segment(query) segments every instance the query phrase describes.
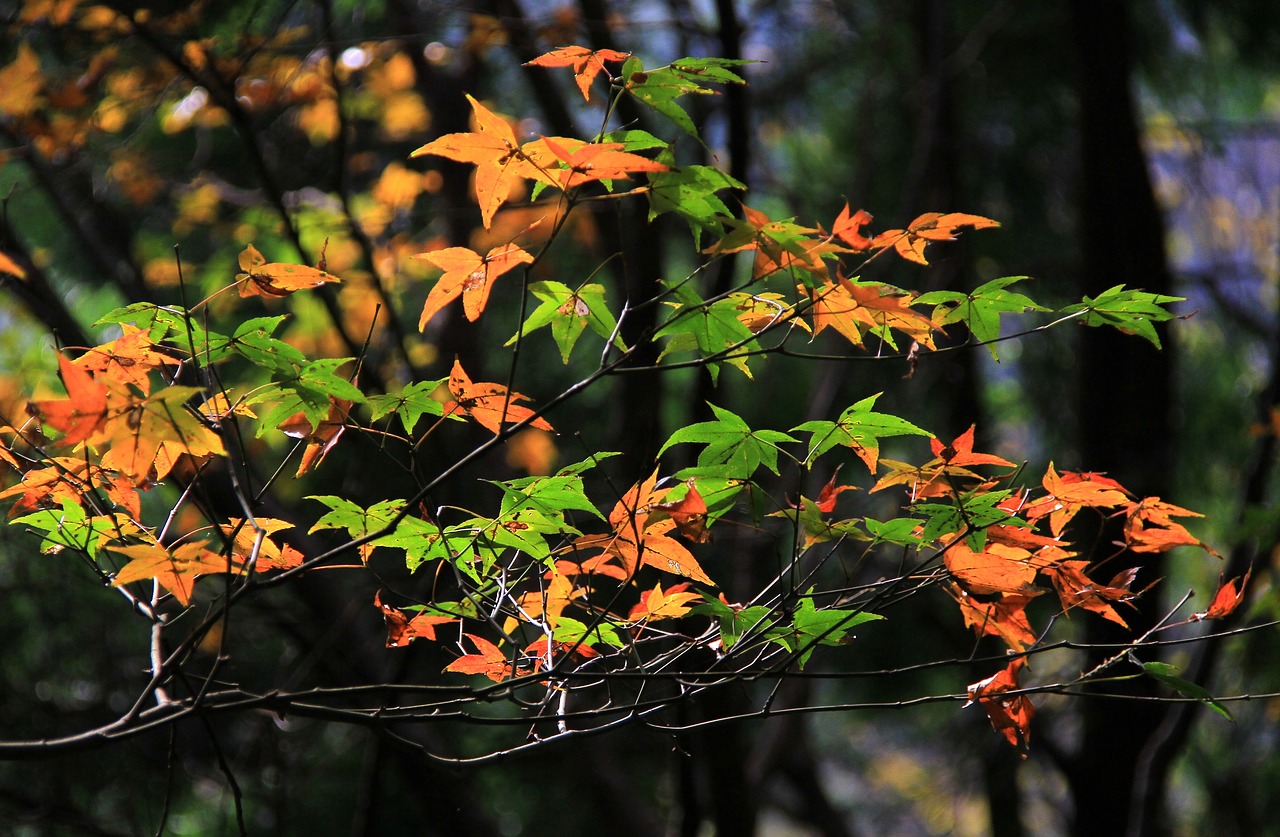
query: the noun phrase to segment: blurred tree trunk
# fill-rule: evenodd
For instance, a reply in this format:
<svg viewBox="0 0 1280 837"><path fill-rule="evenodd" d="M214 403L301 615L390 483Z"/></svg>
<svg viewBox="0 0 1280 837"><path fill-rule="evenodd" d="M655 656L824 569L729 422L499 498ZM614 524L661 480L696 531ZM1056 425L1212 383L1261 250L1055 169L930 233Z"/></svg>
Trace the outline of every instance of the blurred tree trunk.
<svg viewBox="0 0 1280 837"><path fill-rule="evenodd" d="M1080 291L1091 296L1119 283L1157 293L1167 293L1172 286L1163 248L1163 228L1141 146L1135 105L1130 91L1131 49L1126 6L1097 0L1073 0L1072 11L1077 54L1081 133L1080 223L1083 272ZM1082 329L1079 357L1079 451L1081 468L1107 468L1112 476L1138 495L1168 495L1171 445L1171 364L1168 352L1159 352L1145 341L1111 329ZM1081 745L1067 767L1073 802L1073 834L1095 836L1113 834L1152 835L1162 833L1161 823L1143 817L1144 800L1135 798L1135 779L1141 754L1162 716L1139 701L1082 701ZM1136 634L1159 619L1159 600L1148 597L1123 615ZM1087 620L1085 642L1118 642L1131 635L1102 620ZM1125 552L1095 571L1103 582L1119 571L1146 563L1141 555ZM1123 521L1112 518L1099 531L1100 554L1107 555ZM1127 685L1138 695L1152 692L1144 680ZM1144 567L1133 587L1140 590L1151 577ZM1108 652L1098 652L1086 665L1099 663Z"/></svg>

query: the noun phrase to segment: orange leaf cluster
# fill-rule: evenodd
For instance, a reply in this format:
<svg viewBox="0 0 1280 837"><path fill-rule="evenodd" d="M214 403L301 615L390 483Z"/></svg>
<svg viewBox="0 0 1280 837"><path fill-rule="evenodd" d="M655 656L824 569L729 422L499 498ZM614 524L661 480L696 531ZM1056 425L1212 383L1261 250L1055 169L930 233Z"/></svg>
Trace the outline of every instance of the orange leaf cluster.
<svg viewBox="0 0 1280 837"><path fill-rule="evenodd" d="M59 356L61 376L68 393L68 398L29 402L28 412L46 426L64 434L57 444L68 447L86 443L104 451L100 465L123 474L140 486L165 477L182 454L196 458L225 453L220 437L182 405L197 390L172 386L153 396L139 395L137 391L149 389L146 373L173 360L151 349L144 332L130 332L120 339L74 362ZM96 377L86 367L99 369ZM122 340L128 343L127 349L120 346Z"/></svg>
<svg viewBox="0 0 1280 837"><path fill-rule="evenodd" d="M687 548L668 534L678 524L668 513L654 514L668 489L656 489L657 470L649 478L631 488L615 506L607 519L613 531L605 535L589 535L578 538L574 544L575 549L601 549L597 555L581 564L583 568L590 567L597 573L615 576L623 580L631 580L641 565L647 565L709 585L714 585ZM621 569L610 569L603 564L616 560Z"/></svg>
<svg viewBox="0 0 1280 837"><path fill-rule="evenodd" d="M413 151L411 157L431 155L475 165L475 189L484 229L490 229L494 215L509 199L516 184L525 180L537 181L565 191L586 182L603 179L627 179L632 172L666 171L669 167L646 158L620 151L621 145L604 143L592 144L569 138L546 137L521 144L507 120L495 114L468 94L477 127L476 131L442 136Z"/></svg>

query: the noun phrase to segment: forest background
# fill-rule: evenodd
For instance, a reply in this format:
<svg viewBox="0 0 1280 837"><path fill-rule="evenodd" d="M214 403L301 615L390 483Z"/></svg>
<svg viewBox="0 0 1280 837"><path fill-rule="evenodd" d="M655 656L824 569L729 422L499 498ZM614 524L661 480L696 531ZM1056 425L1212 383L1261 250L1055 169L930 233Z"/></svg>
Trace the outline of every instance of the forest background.
<svg viewBox="0 0 1280 837"><path fill-rule="evenodd" d="M976 446L1041 474L1046 467L1105 472L1140 496L1155 495L1207 515L1186 525L1225 556L1221 565L1186 547L1159 558L1164 584L1142 601L1154 620L1194 586L1200 611L1220 580L1253 571L1244 606L1218 642L1160 649L1160 657L1216 696L1278 693L1274 629L1252 630L1280 617L1272 583L1277 527L1275 469L1280 211L1280 31L1265 1L1032 4L1008 2L404 3L104 4L0 1L6 36L0 56L0 249L9 259L0 306L0 407L5 425L21 425L29 398L58 398L58 347L94 345L119 334L97 320L118 305L204 295L231 282L250 243L274 262L318 263L344 279L340 290L263 303L267 314L291 313L285 339L311 356L366 356L361 383L447 375L456 356L478 381L504 381L505 361L488 354L517 329L517 310L494 304L495 323L472 324L455 305L420 333L417 315L439 270L413 254L454 245L485 252L522 234L541 212L517 199L490 220L476 207L469 165L409 154L439 136L472 130L470 95L516 120L521 135L587 136L599 127L602 78L588 106L568 73L525 64L567 43L637 54L649 68L689 55L754 61L732 69L747 80L685 104L706 144L680 139L680 152L749 186L742 201L768 216L827 226L846 204L875 214L878 229L904 226L925 212L969 212L1003 225L930 246L930 268L876 258L861 276L918 292L973 289L1000 276L1027 275L1035 302L1057 309L1120 284L1181 298L1156 350L1140 337L1068 323L1000 344L998 360L981 346L877 363L873 351L791 367L625 374L569 411L599 418L588 442L531 432L483 471L486 480L544 473L599 451L620 451L619 492L638 479L671 432L712 418L709 401L757 427L790 427L881 391L876 407L951 440L976 425ZM1044 697L1024 753L993 733L979 709L909 698L953 695L997 670L945 598L921 596L817 660L862 677L790 677L777 692L779 707L874 706L701 726L698 720L746 711L737 694L684 708L678 734L633 726L476 765L440 766L362 727L262 709L213 715L112 744L0 762L0 819L29 834L395 833L484 834L1030 834L1191 833L1210 820L1218 834L1264 834L1277 819L1276 698L1223 702L1234 722L1149 680L1128 699ZM121 622L121 598L69 556L39 554L40 537L0 528L1 740L52 738L105 723L130 706L151 655L146 625ZM441 662L437 651L385 648L383 618L372 604L386 577L329 583L320 577L253 602L234 653L241 678L272 670L291 686L402 678ZM690 271L690 227L669 214L646 226L642 208L569 228L556 275L618 284L616 261L645 276ZM283 476L277 501L301 509L304 495L339 495L366 504L392 496L408 478L347 438L305 477ZM511 730L461 722L432 726L432 742L450 754L502 751ZM558 392L583 374L546 341L519 391ZM1118 641L1080 613L1066 627L1080 644ZM814 497L833 474L812 472L778 492ZM451 503L467 507L475 485L449 484ZM708 548L742 555L744 540L725 535ZM288 450L287 440L265 436L262 456ZM652 112L622 112L634 124L658 124ZM758 583L747 568L729 590Z"/></svg>

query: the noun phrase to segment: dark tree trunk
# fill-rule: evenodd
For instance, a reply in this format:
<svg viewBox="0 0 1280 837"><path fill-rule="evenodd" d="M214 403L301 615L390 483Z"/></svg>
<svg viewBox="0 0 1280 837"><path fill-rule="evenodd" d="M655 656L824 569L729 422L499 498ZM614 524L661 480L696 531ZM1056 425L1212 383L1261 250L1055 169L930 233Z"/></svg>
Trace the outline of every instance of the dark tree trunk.
<svg viewBox="0 0 1280 837"><path fill-rule="evenodd" d="M1156 293L1168 293L1171 283L1163 248L1163 228L1146 167L1130 86L1131 51L1126 5L1095 0L1074 0L1072 7L1077 54L1081 133L1080 223L1082 254L1082 292L1093 296L1118 283ZM1104 469L1137 495L1167 495L1170 476L1171 419L1171 359L1143 340L1111 329L1083 329L1079 355L1079 465L1084 469ZM1144 801L1135 797L1135 780L1142 752L1162 717L1140 701L1082 701L1081 745L1067 771L1073 799L1073 833L1093 837L1114 834L1162 834L1162 823L1143 817ZM1140 631L1159 617L1157 599L1148 597L1123 614L1133 631ZM1107 622L1089 619L1086 640L1091 643L1121 642L1132 635ZM1123 569L1144 564L1142 556L1124 553L1093 571L1104 581ZM1112 521L1098 532L1097 548L1104 557L1119 537L1119 521ZM1152 574L1143 569L1135 588L1141 588ZM1136 693L1150 693L1143 681L1131 684Z"/></svg>

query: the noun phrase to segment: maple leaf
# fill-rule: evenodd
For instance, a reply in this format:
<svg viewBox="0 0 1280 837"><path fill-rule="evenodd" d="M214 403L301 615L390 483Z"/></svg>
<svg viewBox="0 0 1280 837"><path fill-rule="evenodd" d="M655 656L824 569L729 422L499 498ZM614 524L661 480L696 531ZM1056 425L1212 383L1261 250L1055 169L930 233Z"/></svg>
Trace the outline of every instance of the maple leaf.
<svg viewBox="0 0 1280 837"><path fill-rule="evenodd" d="M863 236L860 231L862 227L873 221L873 216L865 210L861 209L851 215L847 201L832 227L832 234L843 241L856 251L864 251L870 249L873 245L872 239Z"/></svg>
<svg viewBox="0 0 1280 837"><path fill-rule="evenodd" d="M190 604L196 577L203 574L224 573L237 568L232 561L205 548L209 541L187 542L170 550L158 544L144 544L108 547L113 551L118 552L132 559L114 575L112 586L119 587L132 582L154 578L159 584L172 593L183 606Z"/></svg>
<svg viewBox="0 0 1280 837"><path fill-rule="evenodd" d="M933 319L941 326L956 322L963 322L974 339L985 344L993 359L998 360L996 341L1000 336L1001 314L1051 310L1036 303L1027 296L1007 290L1008 286L1027 279L1027 277L1014 276L990 280L967 294L954 291L932 291L921 295L915 302L921 305L930 304L936 306L932 314Z"/></svg>
<svg viewBox="0 0 1280 837"><path fill-rule="evenodd" d="M568 654L586 659L600 656L600 653L585 642L558 640L553 637L544 636L531 643L523 649L525 655L535 658L535 671L541 671L551 667L551 661L558 655Z"/></svg>
<svg viewBox="0 0 1280 837"><path fill-rule="evenodd" d="M840 252L844 248L813 236L818 230L797 225L791 219L774 221L762 212L743 204L744 220L724 220L725 225L733 229L706 252L710 254L725 254L752 250L756 251L753 279L759 279L783 270L801 269L825 280L830 273L821 256Z"/></svg>
<svg viewBox="0 0 1280 837"><path fill-rule="evenodd" d="M43 98L40 94L45 84L45 78L41 72L39 59L34 49L25 40L18 45L17 56L14 61L0 69L0 113L8 117L19 118L31 115L43 105Z"/></svg>
<svg viewBox="0 0 1280 837"><path fill-rule="evenodd" d="M277 425L277 429L294 438L304 439L308 441L295 476L301 477L320 464L342 435L353 401L330 396L330 407L328 415L313 428L311 421L305 412L297 412Z"/></svg>
<svg viewBox="0 0 1280 837"><path fill-rule="evenodd" d="M940 460L948 465L957 466L994 465L1010 468L1018 467L1013 463L993 454L974 453L973 448L976 425L971 425L969 429L956 438L949 445L944 445L936 438L930 439L930 445L933 452Z"/></svg>
<svg viewBox="0 0 1280 837"><path fill-rule="evenodd" d="M220 527L225 535L232 538L232 554L240 560L240 566L247 567L254 550L255 544L258 544L255 567L258 571L290 569L300 565L304 559L303 553L287 544L282 547L271 540L270 536L276 532L286 529L293 528L294 524L274 518L256 517L254 522L266 533L259 544L256 529L252 526L243 524L242 519L232 517L228 523Z"/></svg>
<svg viewBox="0 0 1280 837"><path fill-rule="evenodd" d="M635 485L618 501L608 518L612 533L604 535L588 535L574 540L575 549L600 548L602 553L618 560L626 572L618 578L625 580L633 576L638 566L645 564L713 586L714 582L706 575L695 558L682 544L665 534L677 525L673 519L650 519L656 504L660 503L669 489L656 489L657 473L656 468L649 478Z"/></svg>
<svg viewBox="0 0 1280 837"><path fill-rule="evenodd" d="M1111 508L1129 503L1127 492L1120 484L1099 474L1088 472L1065 472L1059 475L1051 461L1041 482L1048 495L1025 508L1026 518L1032 522L1048 514L1050 521L1050 529L1055 537L1059 536L1068 522L1084 507Z"/></svg>
<svg viewBox="0 0 1280 837"><path fill-rule="evenodd" d="M623 143L580 143L561 141L549 137L541 140L564 167L559 169L547 168L561 190L567 192L571 189L586 183L602 180L629 179L631 174L639 172L664 172L669 170L669 166L642 156L622 151Z"/></svg>
<svg viewBox="0 0 1280 837"><path fill-rule="evenodd" d="M1042 570L1052 581L1058 593L1064 612L1076 606L1095 613L1127 629L1127 624L1112 607L1110 602L1130 601L1137 595L1129 588L1137 574L1137 568L1131 568L1120 573L1106 585L1096 584L1083 573L1089 561L1078 560L1074 561L1060 561Z"/></svg>
<svg viewBox="0 0 1280 837"><path fill-rule="evenodd" d="M962 213L943 213L931 212L917 216L906 229L888 230L877 235L872 241L872 248L892 247L905 259L923 265L929 264L923 253L928 242L954 240L961 226L981 229L1000 226L999 222L984 217Z"/></svg>
<svg viewBox="0 0 1280 837"><path fill-rule="evenodd" d="M386 644L387 648L405 647L416 638L423 638L432 641L436 640L435 626L461 621L456 617L438 615L422 612L410 618L405 611L382 602L380 590L375 595L374 605L383 613L388 633Z"/></svg>
<svg viewBox="0 0 1280 837"><path fill-rule="evenodd" d="M444 135L412 152L411 157L434 155L457 161L476 165L475 188L484 229L490 229L493 217L501 206L507 201L516 182L523 179L540 180L554 186L556 182L538 166L520 146L509 123L495 114L467 93L467 98L472 107L478 131Z"/></svg>
<svg viewBox="0 0 1280 837"><path fill-rule="evenodd" d="M239 254L238 261L242 272L237 274L238 291L241 297L261 296L275 298L287 296L297 291L315 288L328 283L341 281L338 277L317 268L285 263L267 263L265 258L252 244Z"/></svg>
<svg viewBox="0 0 1280 837"><path fill-rule="evenodd" d="M46 425L64 433L61 444L72 445L86 441L101 429L107 419L107 387L94 379L88 371L59 355L60 374L68 393L68 399L29 402L27 411Z"/></svg>
<svg viewBox="0 0 1280 837"><path fill-rule="evenodd" d="M1243 601L1246 587L1251 576L1251 567L1242 578L1235 578L1225 582L1220 580L1220 586L1207 610L1193 614L1192 619L1198 621L1223 618L1234 612Z"/></svg>
<svg viewBox="0 0 1280 837"><path fill-rule="evenodd" d="M978 636L996 636L1002 639L1011 650L1022 652L1038 638L1025 612L1026 606L1044 591L1036 590L1021 592L1002 592L987 596L972 595L959 585L951 584L946 587L947 591L959 605L965 625L974 629Z"/></svg>
<svg viewBox="0 0 1280 837"><path fill-rule="evenodd" d="M1124 285L1117 285L1105 291L1096 298L1084 297L1082 302L1066 307L1057 313L1061 315L1081 314L1080 323L1087 326L1112 326L1124 333L1142 336L1157 348L1161 347L1158 333L1153 324L1171 319L1175 315L1161 307L1170 303L1185 301L1185 298L1150 293L1138 290L1124 290Z"/></svg>
<svg viewBox="0 0 1280 837"><path fill-rule="evenodd" d="M444 271L428 295L419 323L419 330L423 330L434 315L457 297L462 296L465 316L470 321L475 321L485 309L494 281L519 265L533 263L534 257L513 243L491 249L484 257L466 247L453 247L417 254L414 258L427 261Z"/></svg>
<svg viewBox="0 0 1280 837"><path fill-rule="evenodd" d="M844 410L836 422L818 420L806 422L791 429L811 433L810 446L804 462L811 463L819 456L836 445L849 446L874 475L879 457L879 440L883 437L903 435L931 436L931 434L896 416L874 412L872 409L881 392L861 400Z"/></svg>
<svg viewBox="0 0 1280 837"><path fill-rule="evenodd" d="M124 384L136 386L144 393L150 393L150 371L165 365L179 366L181 361L155 350L148 331L126 323L122 325L122 336L111 342L94 347L75 361L77 365L93 374L95 378L104 377Z"/></svg>
<svg viewBox="0 0 1280 837"><path fill-rule="evenodd" d="M629 612L628 619L634 623L681 617L691 610L690 602L701 601L703 596L695 592L688 592L689 584L680 582L664 591L659 583L651 590L642 591L640 601Z"/></svg>
<svg viewBox="0 0 1280 837"><path fill-rule="evenodd" d="M582 46L567 46L550 51L526 63L525 66L558 67L571 67L574 73L574 79L585 100L589 101L591 84L600 71L609 74L603 62L624 62L629 54L610 49L592 50Z"/></svg>
<svg viewBox="0 0 1280 837"><path fill-rule="evenodd" d="M459 362L455 360L448 383L449 392L454 396L456 407L496 435L501 432L503 423L519 422L532 417L535 412L529 408L514 402L528 400L523 394L508 391L506 387L495 383L473 383ZM532 420L530 425L550 432L554 428L544 419L539 417Z"/></svg>
<svg viewBox="0 0 1280 837"><path fill-rule="evenodd" d="M1038 570L1031 562L1031 553L1024 549L997 543L988 543L983 551L975 552L962 540L949 547L944 554L944 564L949 573L970 593L981 594L1025 591L1033 584Z"/></svg>
<svg viewBox="0 0 1280 837"><path fill-rule="evenodd" d="M105 488L107 495L115 505L129 511L133 519L140 517L140 500L137 490L128 478L114 471L86 461L83 457L51 457L45 460L50 467L29 469L18 484L0 492L0 499L21 495L10 510L10 514L43 506L60 506L65 499L82 506L85 494L99 488Z"/></svg>
<svg viewBox="0 0 1280 837"><path fill-rule="evenodd" d="M558 624L561 614L574 600L584 597L587 591L576 586L569 577L578 573L580 567L566 562L559 562L545 574L547 584L544 590L527 592L518 599L518 613L522 619L533 622L545 617L546 623L554 629ZM514 618L509 618L504 626L505 631L510 632L519 622Z"/></svg>
<svg viewBox="0 0 1280 837"><path fill-rule="evenodd" d="M809 292L812 300L813 332L815 336L828 327L833 328L856 346L863 346L863 336L869 329L896 348L889 329L899 331L926 348L935 349L933 334L939 328L930 318L910 308L915 296L882 283L852 281L841 278L839 284L828 282Z"/></svg>
<svg viewBox="0 0 1280 837"><path fill-rule="evenodd" d="M857 486L851 485L843 485L837 486L836 482L841 466L838 466L827 483L820 490L819 496L815 504L818 510L824 513L830 513L834 511L838 496L843 492L857 490Z"/></svg>
<svg viewBox="0 0 1280 837"><path fill-rule="evenodd" d="M145 399L139 399L113 391L109 397L111 402L110 417L90 442L106 446L101 463L132 477L137 484L163 479L181 456L199 457L226 454L220 436L185 408L186 403L201 391L195 388L171 386Z"/></svg>
<svg viewBox="0 0 1280 837"><path fill-rule="evenodd" d="M469 638L475 646L478 653L465 655L456 659L446 667L444 671L483 675L496 682L500 682L513 676L518 677L526 675L531 672L513 666L504 653L495 645L482 637L467 632L465 636Z"/></svg>
<svg viewBox="0 0 1280 837"><path fill-rule="evenodd" d="M654 510L664 512L669 515L682 535L696 543L704 543L710 540L710 533L706 531L706 526L708 509L704 500L697 490L693 478L686 481L688 491L679 501L657 503L652 506Z"/></svg>
<svg viewBox="0 0 1280 837"><path fill-rule="evenodd" d="M1203 515L1163 501L1158 497L1147 497L1135 503L1131 503L1125 507L1126 520L1124 528L1126 543L1133 552L1162 553L1178 546L1199 546L1215 557L1221 557L1217 552L1197 539L1183 526L1171 518L1176 517L1202 517Z"/></svg>
<svg viewBox="0 0 1280 837"><path fill-rule="evenodd" d="M891 467L889 473L879 479L871 491L876 492L895 485L907 485L914 500L953 495L958 487L971 487L975 481L984 486L995 485L994 481L985 481L981 475L964 466L993 465L1015 468L1014 464L995 455L972 452L975 427L971 427L947 445L934 437L929 440L935 458L919 466L890 460L882 460L882 464ZM1016 508L1005 509L1012 515L1018 513Z"/></svg>
<svg viewBox="0 0 1280 837"><path fill-rule="evenodd" d="M1026 747L1029 743L1030 723L1035 713L1034 707L1027 695L1009 695L1005 693L1019 688L1018 680L1021 670L1026 665L1026 657L1020 657L1010 662L1005 669L990 677L968 686L969 700L965 706L977 701L987 714L994 729L1004 735L1011 745Z"/></svg>

